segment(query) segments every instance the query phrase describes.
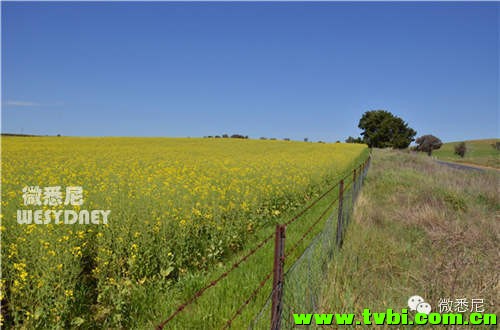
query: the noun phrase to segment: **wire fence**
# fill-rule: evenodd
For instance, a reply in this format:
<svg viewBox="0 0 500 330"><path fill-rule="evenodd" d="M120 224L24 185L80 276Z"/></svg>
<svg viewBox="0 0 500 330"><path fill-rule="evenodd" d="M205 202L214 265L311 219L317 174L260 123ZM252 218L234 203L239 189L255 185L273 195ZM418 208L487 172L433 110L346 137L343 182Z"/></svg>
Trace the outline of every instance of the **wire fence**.
<svg viewBox="0 0 500 330"><path fill-rule="evenodd" d="M353 170L353 178L347 185L343 187L344 179L339 183L339 195L333 202L337 202L334 206L330 203L321 216L329 211L329 216L324 224L322 229L315 237L310 240L308 245L300 256L285 271L283 282L273 287L273 291L282 291L281 305L274 312L272 306L272 293L268 298L260 311L247 329L290 329L296 326L293 317L293 313L313 313L318 312L318 306L324 287L324 275L330 262L342 244L345 232L351 219L355 201L368 170L369 159L359 168ZM275 312L280 313L279 318L273 317ZM296 244L289 249L289 253L295 248Z"/></svg>
<svg viewBox="0 0 500 330"><path fill-rule="evenodd" d="M274 259L262 258L261 268L251 270L257 279L252 287L245 291L246 297L239 302L231 301L230 315L223 317L225 321L215 328L241 328L241 322L235 325L236 320L244 318L243 324L249 324L247 329L288 329L294 327L293 313L313 313L317 310L326 268L337 250L341 247L346 229L350 221L355 200L369 167L370 157L345 175L336 183L284 224L277 225L276 232L265 237L223 273L197 290L191 297L177 307L164 321L157 325L156 329L175 329L184 327L174 326L172 320L179 319L182 324L181 314L191 305L201 304L200 298L213 288L221 284L231 273L241 271L242 266L251 258L256 258L259 253L269 253L267 244L274 238ZM298 220L304 217L306 213L310 213L310 225L306 226ZM214 327L202 322L197 326L192 324L191 328L209 329ZM293 234L294 238L289 246L285 246L287 232ZM266 263L267 259L275 261ZM253 306L252 311L247 311Z"/></svg>

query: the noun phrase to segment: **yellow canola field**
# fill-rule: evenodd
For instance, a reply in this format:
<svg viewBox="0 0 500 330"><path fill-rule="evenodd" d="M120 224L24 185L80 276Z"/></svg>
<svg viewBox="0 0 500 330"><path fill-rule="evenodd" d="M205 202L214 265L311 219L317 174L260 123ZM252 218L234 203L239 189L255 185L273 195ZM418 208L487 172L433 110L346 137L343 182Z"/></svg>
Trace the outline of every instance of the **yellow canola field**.
<svg viewBox="0 0 500 330"><path fill-rule="evenodd" d="M6 302L2 314L4 324L30 327L77 326L85 321L84 315L91 313L95 319L117 318L111 324L118 324L128 312L121 309L126 303L126 288L147 283L168 283L189 272L209 268L239 250L260 229L280 221L332 184L357 161L365 157L368 151L365 145L222 139L21 137L2 137L2 300ZM18 223L23 210L33 215L32 223ZM100 216L100 222L80 221L86 217L91 220L93 215ZM70 199L69 190L77 188L75 200ZM76 215L72 223L62 221L68 215ZM40 216L42 224L33 222L36 210ZM100 212L108 212L105 224ZM55 216L60 210L61 220L56 222ZM48 190L57 191L50 196Z"/></svg>

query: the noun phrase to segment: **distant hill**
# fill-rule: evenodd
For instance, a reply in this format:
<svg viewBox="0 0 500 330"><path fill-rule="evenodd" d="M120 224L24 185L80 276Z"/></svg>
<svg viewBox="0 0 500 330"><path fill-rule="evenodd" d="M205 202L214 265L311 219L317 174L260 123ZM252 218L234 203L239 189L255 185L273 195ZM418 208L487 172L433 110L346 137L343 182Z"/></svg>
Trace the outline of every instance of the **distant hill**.
<svg viewBox="0 0 500 330"><path fill-rule="evenodd" d="M459 141L446 143L438 150L436 150L431 154L441 160L475 164L497 168L500 168L500 150L496 149L496 144L500 143L500 139L487 139L475 140ZM461 142L465 142L467 150L464 159L454 153L455 146Z"/></svg>

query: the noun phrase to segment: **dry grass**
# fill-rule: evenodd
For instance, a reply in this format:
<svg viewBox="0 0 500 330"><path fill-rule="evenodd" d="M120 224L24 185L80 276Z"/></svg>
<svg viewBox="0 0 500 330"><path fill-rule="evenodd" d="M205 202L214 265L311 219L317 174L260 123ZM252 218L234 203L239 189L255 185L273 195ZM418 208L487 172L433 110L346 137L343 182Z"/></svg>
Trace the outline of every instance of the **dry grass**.
<svg viewBox="0 0 500 330"><path fill-rule="evenodd" d="M435 163L428 159L391 151L375 150L373 163L357 203L353 222L350 227L341 255L333 263L322 307L322 312L360 312L365 308L381 312L388 308L398 309L405 308L408 297L416 294L420 295L433 306L436 312L440 298L477 298L484 299L486 312L498 314L499 280L500 259L499 254L500 223L499 218L500 203L498 192L500 175L496 172L483 172L456 170Z"/></svg>

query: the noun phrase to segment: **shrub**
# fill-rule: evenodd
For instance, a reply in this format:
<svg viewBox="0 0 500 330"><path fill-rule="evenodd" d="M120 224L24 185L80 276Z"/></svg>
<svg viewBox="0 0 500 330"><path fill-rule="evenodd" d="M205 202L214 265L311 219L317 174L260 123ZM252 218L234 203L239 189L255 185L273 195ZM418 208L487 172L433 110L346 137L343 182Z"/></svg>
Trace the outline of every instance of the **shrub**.
<svg viewBox="0 0 500 330"><path fill-rule="evenodd" d="M465 142L458 143L460 144L455 145L455 153L463 158L465 156L466 150L466 146Z"/></svg>

